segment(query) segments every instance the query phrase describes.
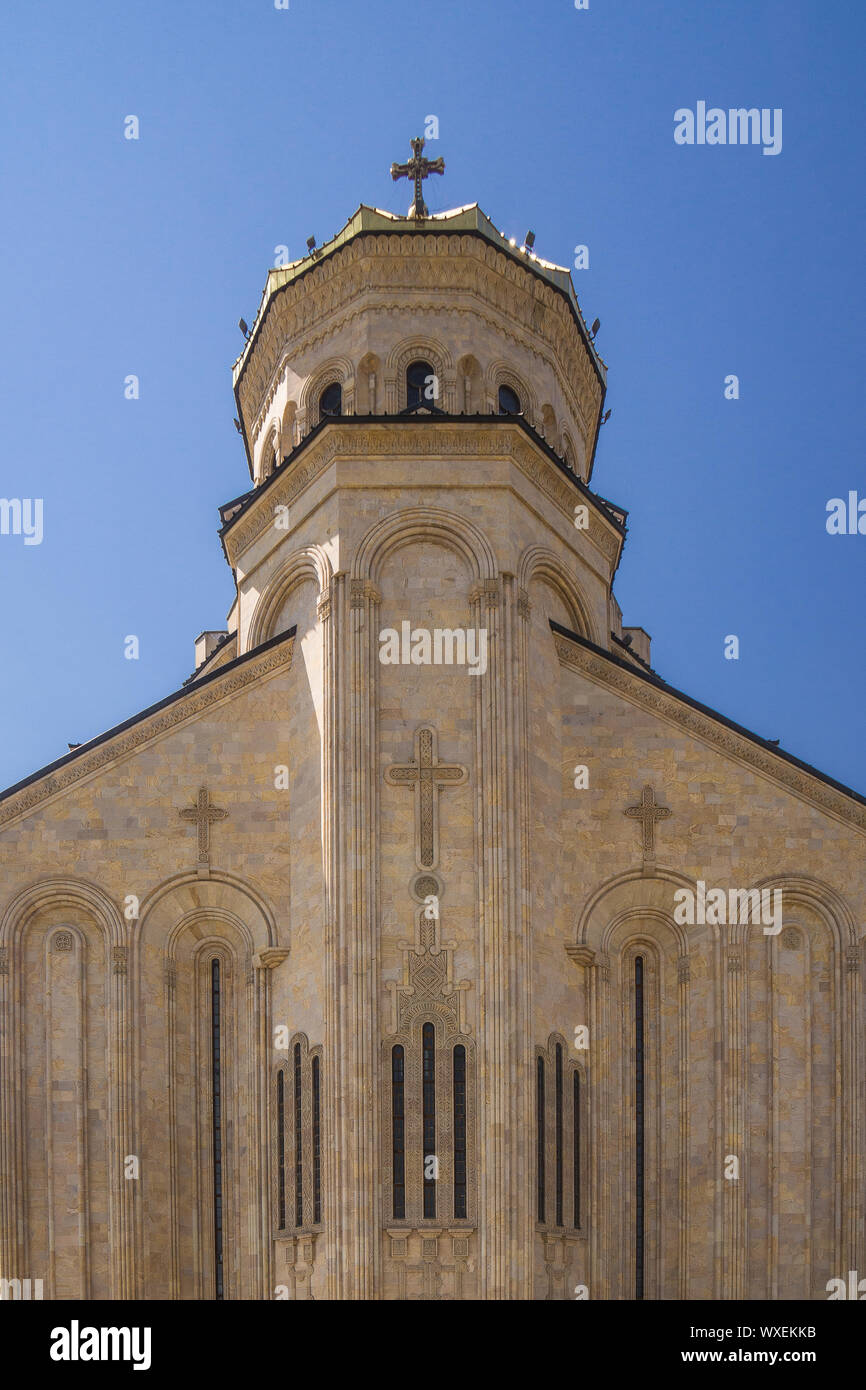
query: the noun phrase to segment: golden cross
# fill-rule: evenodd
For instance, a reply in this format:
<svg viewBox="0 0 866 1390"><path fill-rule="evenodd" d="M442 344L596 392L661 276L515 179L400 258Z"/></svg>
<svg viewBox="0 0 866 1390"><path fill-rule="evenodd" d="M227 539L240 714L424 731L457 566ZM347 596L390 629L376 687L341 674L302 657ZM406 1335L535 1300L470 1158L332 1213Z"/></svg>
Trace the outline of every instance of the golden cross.
<svg viewBox="0 0 866 1390"><path fill-rule="evenodd" d="M410 141L414 157L405 164L392 163L390 172L394 181L406 177L414 180L414 200L408 211L407 216L422 219L429 216L429 211L423 199L423 180L431 173L443 174L445 169L444 159L440 157L432 161L421 155L425 144L424 138L418 137Z"/></svg>
<svg viewBox="0 0 866 1390"><path fill-rule="evenodd" d="M629 817L641 820L643 831L643 853L646 860L654 857L654 829L656 821L669 818L672 813L670 809L656 804L653 790L651 786L645 786L642 791L640 803L625 809L624 814Z"/></svg>
<svg viewBox="0 0 866 1390"><path fill-rule="evenodd" d="M201 788L198 793L196 807L181 809L178 814L184 820L197 823L198 829L198 855L200 864L209 864L209 832L211 824L228 816L228 811L209 805L209 794L207 788Z"/></svg>
<svg viewBox="0 0 866 1390"><path fill-rule="evenodd" d="M438 862L438 790L441 785L457 785L467 782L468 770L460 765L439 764L438 759L436 731L429 725L415 730L415 758L407 765L393 765L386 769L386 780L390 785L413 786L415 791L416 863L420 869L434 869Z"/></svg>

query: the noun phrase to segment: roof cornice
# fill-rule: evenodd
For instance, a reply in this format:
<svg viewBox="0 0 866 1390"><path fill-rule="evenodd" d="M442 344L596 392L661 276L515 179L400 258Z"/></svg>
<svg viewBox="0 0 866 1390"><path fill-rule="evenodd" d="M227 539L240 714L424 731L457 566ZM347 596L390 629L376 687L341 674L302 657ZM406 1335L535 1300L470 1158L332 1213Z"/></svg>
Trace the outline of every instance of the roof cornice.
<svg viewBox="0 0 866 1390"><path fill-rule="evenodd" d="M827 813L866 833L866 797L823 773L716 711L669 685L654 673L642 671L583 637L550 620L550 626L555 636L558 655L563 663L649 709L712 746L758 770Z"/></svg>
<svg viewBox="0 0 866 1390"><path fill-rule="evenodd" d="M394 214L362 204L335 236L321 247L288 266L270 268L255 320L244 347L233 365L233 381L237 388L270 303L280 291L306 277L351 242L364 235L382 236L459 235L477 236L556 290L568 303L602 388L606 385L606 368L593 343L586 326L569 270L539 257L504 236L476 203L434 215L420 221Z"/></svg>
<svg viewBox="0 0 866 1390"><path fill-rule="evenodd" d="M5 825L119 759L132 753L152 739L170 732L185 721L279 668L292 665L294 627L190 685L182 688L0 793L0 826Z"/></svg>
<svg viewBox="0 0 866 1390"><path fill-rule="evenodd" d="M627 531L625 522L574 473L523 417L494 415L436 415L344 416L322 420L219 530L227 561L233 568L239 555L273 522L273 508L290 503L336 456L379 456L383 453L478 455L484 457L511 456L573 522L575 498L588 503L591 522L588 535L614 567L618 564ZM255 518L265 497L271 503L259 525Z"/></svg>

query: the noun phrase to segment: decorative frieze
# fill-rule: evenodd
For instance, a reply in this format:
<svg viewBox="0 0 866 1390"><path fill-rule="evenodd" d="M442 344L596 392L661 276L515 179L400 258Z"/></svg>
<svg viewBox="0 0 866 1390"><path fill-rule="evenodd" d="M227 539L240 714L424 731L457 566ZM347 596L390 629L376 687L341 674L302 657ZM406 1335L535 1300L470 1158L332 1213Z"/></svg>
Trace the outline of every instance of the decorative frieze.
<svg viewBox="0 0 866 1390"><path fill-rule="evenodd" d="M712 716L694 708L680 699L582 645L558 634L555 646L562 663L624 696L634 703L652 711L664 719L766 774L779 783L848 823L866 831L866 807L832 787L765 750Z"/></svg>
<svg viewBox="0 0 866 1390"><path fill-rule="evenodd" d="M46 775L0 801L0 825L8 824L42 802L138 749L153 739L171 730L279 668L291 666L294 638L289 638L259 656L244 657L239 668L221 673L205 684L192 685L166 708L138 720L132 728L106 739L93 752L79 755L57 771Z"/></svg>
<svg viewBox="0 0 866 1390"><path fill-rule="evenodd" d="M553 461L532 444L518 424L509 425L503 417L494 424L456 425L446 420L369 425L365 424L333 426L309 444L296 460L282 469L275 480L252 504L246 517L226 533L225 544L230 563L235 566L248 548L272 528L276 507L287 507L337 458L466 458L509 458L520 470L573 524L576 500L582 496ZM601 509L588 497L589 528L581 531L603 558L605 570L615 564L624 540L620 534L604 517Z"/></svg>

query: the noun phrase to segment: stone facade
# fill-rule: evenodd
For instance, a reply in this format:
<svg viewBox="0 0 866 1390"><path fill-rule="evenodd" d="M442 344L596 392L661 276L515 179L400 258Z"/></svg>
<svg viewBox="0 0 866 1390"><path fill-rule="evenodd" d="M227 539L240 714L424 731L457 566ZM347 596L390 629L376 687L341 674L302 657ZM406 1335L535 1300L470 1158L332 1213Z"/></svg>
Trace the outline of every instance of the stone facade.
<svg viewBox="0 0 866 1390"><path fill-rule="evenodd" d="M624 514L589 490L605 378L565 273L508 246L475 208L414 223L364 208L329 248L271 277L234 378L254 487L224 510L223 544L238 586L225 633L180 692L0 797L0 1278L41 1278L50 1298L309 1299L823 1298L828 1280L863 1268L862 863L866 802L665 685L650 669L647 634L623 627L611 586L624 539ZM675 893L708 888L782 890L781 927L678 920ZM484 666L383 660L383 632L401 633L484 633ZM420 359L438 379L434 408L407 413L407 369ZM343 414L320 419L321 392L338 380ZM500 385L517 391L524 417L496 415Z"/></svg>

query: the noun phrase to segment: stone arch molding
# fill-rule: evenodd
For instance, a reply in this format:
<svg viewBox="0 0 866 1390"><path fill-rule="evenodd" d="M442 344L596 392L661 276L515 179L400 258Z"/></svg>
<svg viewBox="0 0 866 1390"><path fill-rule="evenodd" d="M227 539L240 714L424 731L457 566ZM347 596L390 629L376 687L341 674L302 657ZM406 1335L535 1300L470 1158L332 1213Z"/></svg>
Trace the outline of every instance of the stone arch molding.
<svg viewBox="0 0 866 1390"><path fill-rule="evenodd" d="M571 571L554 551L544 546L532 546L523 552L518 565L518 584L527 593L532 579L543 579L557 592L572 616L575 632L602 646L600 634L581 586Z"/></svg>
<svg viewBox="0 0 866 1390"><path fill-rule="evenodd" d="M102 931L108 947L119 947L125 945L126 935L122 913L114 902L97 886L85 880L57 877L36 883L21 891L8 905L0 923L0 947L14 947L19 943L28 924L38 915L48 910L76 908L86 914Z"/></svg>
<svg viewBox="0 0 866 1390"><path fill-rule="evenodd" d="M327 386L335 382L340 384L345 394L347 390L354 388L354 365L348 357L333 357L322 363L312 372L305 382L300 395L299 410L308 414L314 409L321 393ZM344 413L349 413L345 408L346 402L344 397Z"/></svg>
<svg viewBox="0 0 866 1390"><path fill-rule="evenodd" d="M490 407L494 414L498 413L498 394L500 386L507 386L516 392L521 403L523 417L534 426L539 417L538 401L534 390L528 379L519 373L505 360L499 359L488 364L486 375L487 388Z"/></svg>
<svg viewBox="0 0 866 1390"><path fill-rule="evenodd" d="M844 898L831 885L807 875L771 875L751 885L758 889L782 890L783 923L787 917L790 906L809 909L823 924L837 953L858 945L858 927L850 907Z"/></svg>
<svg viewBox="0 0 866 1390"><path fill-rule="evenodd" d="M474 582L496 579L497 573L496 560L491 546L485 535L473 524L456 514L442 509L421 507L405 509L386 518L371 529L361 542L353 562L352 577L357 580L368 580L377 586L385 560L395 551L416 541L437 541L453 550L467 562Z"/></svg>
<svg viewBox="0 0 866 1390"><path fill-rule="evenodd" d="M256 456L255 471L256 481L262 481L267 476L266 467L272 450L274 455L274 467L278 466L281 461L281 420L277 418L272 420L262 434L261 439L256 447Z"/></svg>
<svg viewBox="0 0 866 1390"><path fill-rule="evenodd" d="M247 641L247 650L253 649L274 635L273 626L286 600L295 588L305 582L312 581L316 585L318 599L327 592L332 578L332 565L326 552L319 545L312 545L292 553L271 578L257 601L250 625Z"/></svg>
<svg viewBox="0 0 866 1390"><path fill-rule="evenodd" d="M187 930L199 929L206 933L208 924L222 924L234 927L251 955L280 944L275 914L264 897L243 880L213 869L208 880L201 880L194 872L180 875L163 884L142 903L137 936L140 944L147 940L162 946L167 959L173 957L179 937Z"/></svg>
<svg viewBox="0 0 866 1390"><path fill-rule="evenodd" d="M617 927L632 918L664 922L676 936L683 955L689 953L688 929L674 922L673 894L679 888L694 888L695 880L672 870L657 867L651 878L638 870L630 871L601 886L585 903L578 921L575 942L605 953ZM787 917L788 904L808 908L822 920L837 953L858 945L857 925L850 907L837 891L827 884L805 875L773 875L747 885L757 889L781 889L783 893L783 911ZM725 938L729 945L744 938L749 929L748 925L733 928L733 934ZM731 929L708 924L699 929L718 935Z"/></svg>
<svg viewBox="0 0 866 1390"><path fill-rule="evenodd" d="M652 877L634 869L618 876L600 887L585 903L577 925L575 943L602 953L608 952L611 939L619 926L634 920L636 934L641 935L640 922L662 925L670 930L682 954L689 952L686 928L674 922L674 893L678 888L693 887L693 880L675 871L657 868Z"/></svg>
<svg viewBox="0 0 866 1390"><path fill-rule="evenodd" d="M401 377L414 360L428 360L434 369L442 374L453 369L453 360L446 346L438 340L421 336L415 336L409 339L402 340L393 347L388 356L386 370L389 376Z"/></svg>

